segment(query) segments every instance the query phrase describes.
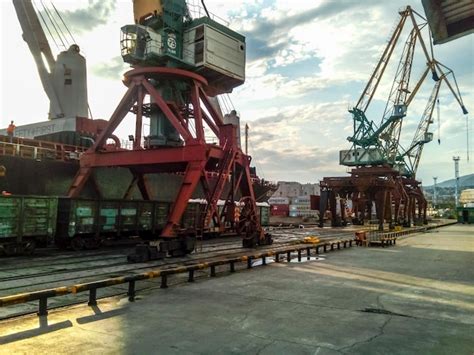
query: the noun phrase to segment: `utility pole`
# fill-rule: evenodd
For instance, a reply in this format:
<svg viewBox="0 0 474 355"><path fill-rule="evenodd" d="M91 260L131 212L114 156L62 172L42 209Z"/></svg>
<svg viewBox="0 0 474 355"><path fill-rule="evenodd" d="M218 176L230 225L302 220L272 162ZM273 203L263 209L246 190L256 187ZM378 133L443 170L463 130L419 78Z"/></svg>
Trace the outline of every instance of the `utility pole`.
<svg viewBox="0 0 474 355"><path fill-rule="evenodd" d="M466 131L467 147L467 161L469 162L469 131L469 117L468 115L464 115L466 116Z"/></svg>
<svg viewBox="0 0 474 355"><path fill-rule="evenodd" d="M248 155L248 135L249 127L247 123L245 126L245 154Z"/></svg>
<svg viewBox="0 0 474 355"><path fill-rule="evenodd" d="M459 199L459 163L460 157L458 156L454 156L453 159L455 166L455 207L458 207Z"/></svg>
<svg viewBox="0 0 474 355"><path fill-rule="evenodd" d="M436 209L437 203L437 178L439 177L433 177L434 183L433 200L433 208Z"/></svg>

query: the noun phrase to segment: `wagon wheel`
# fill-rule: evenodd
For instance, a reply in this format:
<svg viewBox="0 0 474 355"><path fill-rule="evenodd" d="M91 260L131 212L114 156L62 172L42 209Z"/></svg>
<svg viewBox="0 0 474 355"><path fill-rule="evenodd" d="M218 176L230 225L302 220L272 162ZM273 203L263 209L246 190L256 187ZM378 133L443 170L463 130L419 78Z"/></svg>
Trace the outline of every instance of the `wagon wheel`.
<svg viewBox="0 0 474 355"><path fill-rule="evenodd" d="M84 249L85 245L84 239L83 238L79 236L74 236L76 237L73 237L70 244L72 249L76 251L79 251Z"/></svg>
<svg viewBox="0 0 474 355"><path fill-rule="evenodd" d="M86 238L84 239L83 240L83 245L85 249L90 250L97 249L100 247L101 241L99 238Z"/></svg>
<svg viewBox="0 0 474 355"><path fill-rule="evenodd" d="M58 248L62 250L66 250L70 244L70 240L66 238L56 238L55 240L55 244Z"/></svg>
<svg viewBox="0 0 474 355"><path fill-rule="evenodd" d="M7 256L11 256L15 255L17 251L15 245L13 244L7 244L5 245L4 246L4 255Z"/></svg>
<svg viewBox="0 0 474 355"><path fill-rule="evenodd" d="M31 241L27 243L24 249L24 253L29 256L33 255L34 251L35 251L36 245L35 241Z"/></svg>

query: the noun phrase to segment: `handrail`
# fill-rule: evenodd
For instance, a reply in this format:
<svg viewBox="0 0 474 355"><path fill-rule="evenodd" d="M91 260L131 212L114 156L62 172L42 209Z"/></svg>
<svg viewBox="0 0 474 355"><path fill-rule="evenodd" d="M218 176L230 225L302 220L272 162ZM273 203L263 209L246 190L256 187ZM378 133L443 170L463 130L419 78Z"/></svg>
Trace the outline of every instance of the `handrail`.
<svg viewBox="0 0 474 355"><path fill-rule="evenodd" d="M354 240L353 238L345 238L316 244L306 244L302 243L283 247L276 248L271 250L250 254L217 259L212 261L199 262L194 264L155 270L138 274L120 276L97 281L60 287L49 289L0 297L0 307L4 307L39 300L38 316L46 316L48 313L48 298L80 293L89 291L89 296L88 305L92 306L97 304L97 289L122 284L128 284L128 290L127 295L130 302L135 300L136 293L135 284L137 281L161 277L161 283L160 288L168 288L168 276L184 273L188 272L188 282L194 282L194 272L198 270L210 269L210 277L216 277L216 266L226 265L230 265L230 272L235 272L235 264L245 262L249 270L253 267L252 260L262 259L262 265L266 265L266 257L275 257L275 262L280 262L280 256L286 253L286 259L289 263L292 258L291 252L297 252L298 261L302 261L302 251L306 251L306 256L309 261L313 249L316 255L320 253L320 247L325 253L329 250L338 250L345 248L352 247Z"/></svg>
<svg viewBox="0 0 474 355"><path fill-rule="evenodd" d="M0 156L14 156L38 160L46 159L64 161L78 161L81 155L87 148L54 143L48 144L44 142L33 145L29 142L25 142L21 139L14 139L13 143L3 140L0 135Z"/></svg>

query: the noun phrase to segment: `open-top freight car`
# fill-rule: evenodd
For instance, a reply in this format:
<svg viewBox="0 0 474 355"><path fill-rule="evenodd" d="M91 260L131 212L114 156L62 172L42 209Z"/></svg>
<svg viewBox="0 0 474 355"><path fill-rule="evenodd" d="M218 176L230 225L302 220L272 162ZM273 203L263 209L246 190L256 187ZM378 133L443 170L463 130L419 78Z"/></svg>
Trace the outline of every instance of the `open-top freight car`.
<svg viewBox="0 0 474 355"><path fill-rule="evenodd" d="M58 203L57 198L44 197L38 196L0 196L0 255L3 254L25 253L29 254L33 252L36 246L45 246L52 243L56 233L57 207Z"/></svg>
<svg viewBox="0 0 474 355"><path fill-rule="evenodd" d="M97 248L105 241L115 243L126 238L137 237L149 239L159 236L167 221L171 206L171 202L135 200L97 200L61 197L0 196L0 254L8 255L29 252L33 252L35 246L55 245L61 248L71 248L76 250ZM187 230L192 229L196 230L204 216L206 205L202 200L190 200L181 220L180 227ZM261 202L258 207L258 214L261 225L268 225L269 219L269 205Z"/></svg>

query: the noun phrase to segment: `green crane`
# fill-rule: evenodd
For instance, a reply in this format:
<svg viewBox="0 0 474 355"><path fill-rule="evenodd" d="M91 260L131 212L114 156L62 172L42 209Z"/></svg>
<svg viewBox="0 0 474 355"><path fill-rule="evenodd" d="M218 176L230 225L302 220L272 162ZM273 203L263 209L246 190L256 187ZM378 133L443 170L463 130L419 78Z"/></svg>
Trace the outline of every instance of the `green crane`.
<svg viewBox="0 0 474 355"><path fill-rule="evenodd" d="M123 60L134 67L148 67L153 66L183 69L203 76L209 84L206 90L207 94L213 96L230 92L245 81L245 37L226 26L212 19L206 9L204 16L192 13L185 0L134 0L134 15L135 23L121 27L121 51ZM146 138L146 147L173 146L181 146L183 142L179 134L161 112L153 109L153 101L144 114L150 117L150 134ZM167 101L178 103L180 107L188 101L189 91L187 80L174 80L163 79L155 81L154 86L159 89L163 98Z"/></svg>
<svg viewBox="0 0 474 355"><path fill-rule="evenodd" d="M397 168L397 166L406 164L401 156L399 143L403 119L406 115L409 106L430 71L435 84L444 79L462 108L463 113L467 113L458 90L454 90L452 86L446 79L442 65L433 58L433 51L428 51L420 31L426 24L419 26L414 15L421 16L408 6L400 13L400 19L367 84L355 107L349 110L353 118L353 135L347 138L352 144L351 149L340 151L340 164L354 167L383 165ZM382 117L379 125L367 118L366 112L373 98L400 37L402 31L409 18L412 25L412 28L405 43ZM411 80L414 55L417 43L420 44L427 66L413 88L410 84ZM415 147L408 150L413 153Z"/></svg>
<svg viewBox="0 0 474 355"><path fill-rule="evenodd" d="M464 105L463 105L456 79L453 71L436 60L435 63L439 71L444 69L448 71L441 73L438 81L436 81L413 138L409 147L405 149L400 145L398 150L398 154L396 160L400 171L403 176L415 179L424 145L432 141L433 139L433 134L429 130L430 125L434 122L432 117L435 106L438 99L440 88L442 83L446 83L453 95L460 104L463 114L467 114L468 112ZM454 82L454 86L449 82L448 77L452 76Z"/></svg>

